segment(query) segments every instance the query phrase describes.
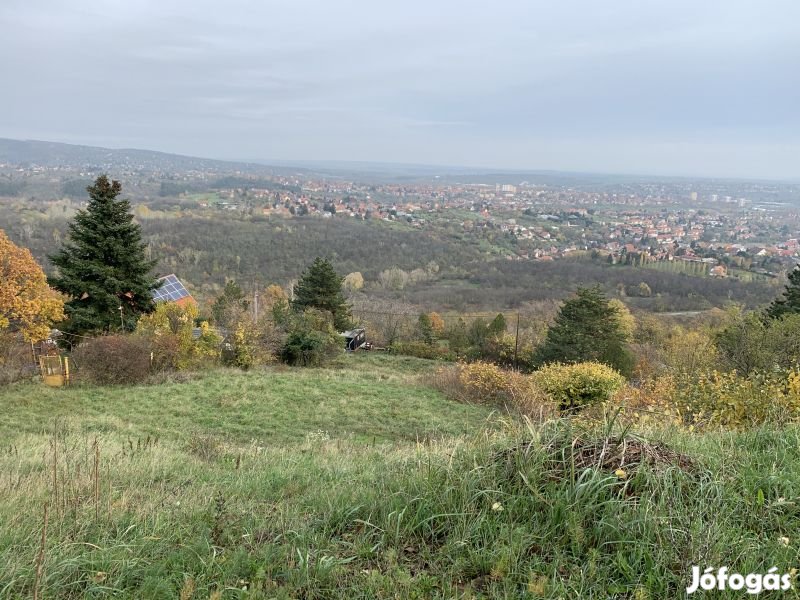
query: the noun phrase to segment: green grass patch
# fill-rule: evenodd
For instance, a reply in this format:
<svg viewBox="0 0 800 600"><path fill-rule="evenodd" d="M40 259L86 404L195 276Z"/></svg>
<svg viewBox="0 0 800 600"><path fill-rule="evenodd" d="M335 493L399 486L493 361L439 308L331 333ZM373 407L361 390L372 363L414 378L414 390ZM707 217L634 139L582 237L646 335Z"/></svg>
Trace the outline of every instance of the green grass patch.
<svg viewBox="0 0 800 600"><path fill-rule="evenodd" d="M800 428L698 434L674 430L652 430L644 437L625 437L627 458L620 458L620 446L602 453L609 431L580 431L564 420L530 428L506 416L500 427L485 408L452 404L421 383L432 362L374 354L348 357L331 370L269 370L251 373L215 372L193 381L150 387L50 390L27 384L0 391L3 442L0 464L0 598L30 598L36 586L42 598L573 598L679 599L690 582L691 566L728 566L733 573L765 573L774 565L783 573L798 565L800 534ZM41 538L45 502L48 506L48 533L42 551ZM713 597L745 597L743 591ZM44 556L37 579L37 556Z"/></svg>
<svg viewBox="0 0 800 600"><path fill-rule="evenodd" d="M63 389L48 388L37 383L14 386L0 392L0 409L4 416L0 424L0 437L12 444L18 435L51 430L54 420L68 418L81 433L117 433L135 438L153 437L185 439L198 430L236 443L287 444L304 440L307 434L322 431L337 437L348 436L360 441L414 440L434 436L460 435L481 428L492 412L485 408L454 403L418 381L418 375L432 368L430 361L384 355L355 354L344 357L333 369L294 369L275 367L245 372L221 370L199 375L189 381L127 387L76 386Z"/></svg>

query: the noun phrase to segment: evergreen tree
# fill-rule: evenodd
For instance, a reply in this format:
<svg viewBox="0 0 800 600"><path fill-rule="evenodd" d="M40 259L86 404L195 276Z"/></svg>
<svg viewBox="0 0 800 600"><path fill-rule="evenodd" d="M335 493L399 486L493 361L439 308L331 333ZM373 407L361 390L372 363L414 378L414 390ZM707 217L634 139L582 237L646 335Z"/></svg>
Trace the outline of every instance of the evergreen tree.
<svg viewBox="0 0 800 600"><path fill-rule="evenodd" d="M304 272L294 289L293 310L302 311L308 308L315 308L331 313L334 321L334 327L339 331L343 331L351 327L351 320L350 309L345 300L342 290L343 277L338 275L328 260L317 257L310 267Z"/></svg>
<svg viewBox="0 0 800 600"><path fill-rule="evenodd" d="M506 321L504 316L502 313L498 313L498 314L491 322L488 326L488 332L492 337L496 337L506 333L507 327Z"/></svg>
<svg viewBox="0 0 800 600"><path fill-rule="evenodd" d="M788 314L795 314L800 313L800 265L799 263L789 275L789 281L785 288L782 298L778 298L774 300L767 309L766 316L772 319L776 319Z"/></svg>
<svg viewBox="0 0 800 600"><path fill-rule="evenodd" d="M230 327L239 321L243 313L248 310L250 304L239 284L234 280L227 281L222 293L214 302L211 308L212 316L217 325L225 327Z"/></svg>
<svg viewBox="0 0 800 600"><path fill-rule="evenodd" d="M65 305L67 320L63 326L66 331L75 333L102 332L121 329L133 330L140 315L154 311L153 291L161 284L150 273L156 262L146 259L140 226L134 222L129 201L116 199L122 190L119 181L111 181L103 174L87 189L90 200L86 210L80 210L69 225L69 240L58 253L49 258L58 269L58 275L52 279L52 286L71 298Z"/></svg>
<svg viewBox="0 0 800 600"><path fill-rule="evenodd" d="M535 360L536 364L541 365L553 362L574 363L589 361L595 361L609 365L625 375L629 375L633 367L633 356L628 348L616 309L612 307L598 285L590 288L579 288L575 297L567 300L563 303L554 324L549 328L546 339L538 351Z"/></svg>
<svg viewBox="0 0 800 600"><path fill-rule="evenodd" d="M423 342L429 345L434 345L436 341L435 335L430 317L427 313L420 313L418 320L417 327L419 335Z"/></svg>

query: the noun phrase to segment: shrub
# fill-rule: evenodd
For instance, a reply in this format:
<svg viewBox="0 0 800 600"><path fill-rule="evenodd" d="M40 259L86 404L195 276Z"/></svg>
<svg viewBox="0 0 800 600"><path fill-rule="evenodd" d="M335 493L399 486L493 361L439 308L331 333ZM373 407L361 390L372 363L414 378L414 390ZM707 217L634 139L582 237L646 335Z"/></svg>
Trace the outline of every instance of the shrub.
<svg viewBox="0 0 800 600"><path fill-rule="evenodd" d="M396 342L391 347L391 351L398 354L420 358L427 359L445 360L450 361L455 360L453 353L446 348L436 345L432 345L419 341L408 341L406 342Z"/></svg>
<svg viewBox="0 0 800 600"><path fill-rule="evenodd" d="M30 344L26 344L23 340L22 336L15 333L0 330L0 385L7 385L14 382L31 376L35 371L32 361Z"/></svg>
<svg viewBox="0 0 800 600"><path fill-rule="evenodd" d="M640 385L625 384L608 400L586 408L581 413L581 418L591 423L604 423L610 413L616 422L624 426L646 424L671 425L683 425L685 421L683 408L676 401L676 393L677 381L675 376L668 374L649 378Z"/></svg>
<svg viewBox="0 0 800 600"><path fill-rule="evenodd" d="M245 328L241 321L236 326L232 339L232 345L231 364L244 370L247 370L255 364L255 351L252 336L249 330Z"/></svg>
<svg viewBox="0 0 800 600"><path fill-rule="evenodd" d="M185 338L173 333L160 333L150 338L144 338L149 340L153 359L151 365L152 370L156 372L173 371L178 371L186 366L183 359L185 355Z"/></svg>
<svg viewBox="0 0 800 600"><path fill-rule="evenodd" d="M281 352L281 360L286 363L297 366L320 366L326 362L340 350L339 340L323 332L312 330L299 329L290 332Z"/></svg>
<svg viewBox="0 0 800 600"><path fill-rule="evenodd" d="M796 369L780 372L755 372L745 376L739 375L736 371L722 372L715 371L682 381L676 388L674 403L683 410L684 423L697 427L712 427L739 428L777 421L796 421L800 416L800 370Z"/></svg>
<svg viewBox="0 0 800 600"><path fill-rule="evenodd" d="M526 415L541 418L555 414L554 406L540 389L536 385L530 377L517 372L505 370L491 363L477 362L473 363L460 363L455 366L441 368L435 373L431 384L451 399L462 402L499 405L519 412Z"/></svg>
<svg viewBox="0 0 800 600"><path fill-rule="evenodd" d="M560 409L572 411L603 402L607 401L625 384L625 378L616 371L607 365L595 362L584 362L572 364L552 363L544 366L532 374L533 379L539 387L545 391L553 401L557 403Z"/></svg>
<svg viewBox="0 0 800 600"><path fill-rule="evenodd" d="M343 340L335 332L330 314L314 309L308 309L302 314L293 318L286 340L281 350L281 360L287 364L299 366L321 366L343 351Z"/></svg>
<svg viewBox="0 0 800 600"><path fill-rule="evenodd" d="M134 384L144 382L150 373L150 346L146 338L136 335L109 335L89 340L80 345L72 355L80 379L92 383L101 385L118 384Z"/></svg>
<svg viewBox="0 0 800 600"><path fill-rule="evenodd" d="M153 313L141 317L137 325L137 332L149 339L153 349L153 362L156 370L170 370L197 369L217 361L220 355L221 337L204 322L200 323L201 333L199 339L195 340L193 336L193 327L198 314L198 308L191 304L183 306L173 303L159 303Z"/></svg>

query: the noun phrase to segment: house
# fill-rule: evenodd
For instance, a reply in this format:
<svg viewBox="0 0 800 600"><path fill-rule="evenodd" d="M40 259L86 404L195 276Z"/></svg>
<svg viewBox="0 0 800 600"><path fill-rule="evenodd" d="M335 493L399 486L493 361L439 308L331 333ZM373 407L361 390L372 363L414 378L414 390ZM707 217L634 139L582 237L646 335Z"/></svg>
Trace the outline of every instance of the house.
<svg viewBox="0 0 800 600"><path fill-rule="evenodd" d="M153 300L156 302L173 302L181 306L192 304L196 306L198 304L175 274L171 274L158 278L162 285L153 292Z"/></svg>
<svg viewBox="0 0 800 600"><path fill-rule="evenodd" d="M722 278L727 276L727 268L723 265L718 265L713 267L709 271L709 275L712 277L718 277Z"/></svg>

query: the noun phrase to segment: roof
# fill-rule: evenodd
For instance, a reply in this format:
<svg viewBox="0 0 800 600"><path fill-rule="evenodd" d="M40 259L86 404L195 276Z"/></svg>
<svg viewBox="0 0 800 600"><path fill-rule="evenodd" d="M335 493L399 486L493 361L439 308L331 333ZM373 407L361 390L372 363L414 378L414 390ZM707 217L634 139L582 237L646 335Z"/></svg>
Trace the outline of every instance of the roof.
<svg viewBox="0 0 800 600"><path fill-rule="evenodd" d="M179 304L184 304L187 302L194 302L194 300L189 292L175 274L169 274L158 279L161 283L160 287L153 291L153 298L155 302L175 302Z"/></svg>

